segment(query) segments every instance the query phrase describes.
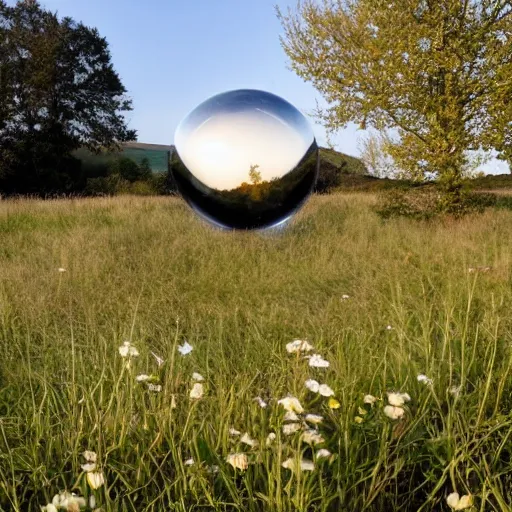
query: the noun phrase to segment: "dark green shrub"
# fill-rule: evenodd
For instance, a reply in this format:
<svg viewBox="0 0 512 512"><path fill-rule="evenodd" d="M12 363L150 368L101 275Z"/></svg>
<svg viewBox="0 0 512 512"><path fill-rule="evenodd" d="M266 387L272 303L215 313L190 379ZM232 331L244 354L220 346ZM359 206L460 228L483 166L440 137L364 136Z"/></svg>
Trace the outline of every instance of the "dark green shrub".
<svg viewBox="0 0 512 512"><path fill-rule="evenodd" d="M510 195L496 195L496 205L495 203L496 208L512 210L512 196Z"/></svg>
<svg viewBox="0 0 512 512"><path fill-rule="evenodd" d="M474 211L482 212L485 208L492 207L496 207L498 200L498 196L494 194L490 193L478 193L472 192L467 195L466 200L466 206Z"/></svg>
<svg viewBox="0 0 512 512"><path fill-rule="evenodd" d="M113 196L117 194L122 190L127 188L129 185L129 181L122 179L119 175L116 174L105 177L89 178L84 191L86 195L99 196Z"/></svg>
<svg viewBox="0 0 512 512"><path fill-rule="evenodd" d="M167 173L156 173L152 175L150 181L157 194L162 195L166 195L173 194L177 193L177 187L170 169Z"/></svg>
<svg viewBox="0 0 512 512"><path fill-rule="evenodd" d="M125 180L132 183L138 181L142 181L151 177L152 173L146 158L141 165L129 158L122 156L111 160L108 164L108 175L118 175Z"/></svg>
<svg viewBox="0 0 512 512"><path fill-rule="evenodd" d="M409 190L399 189L395 189L379 194L377 204L375 208L376 213L381 217L385 219L402 216L422 220L429 220L440 212L440 206L441 194L433 187L417 189L419 188Z"/></svg>
<svg viewBox="0 0 512 512"><path fill-rule="evenodd" d="M398 189L379 194L375 211L382 218L387 218L400 216L418 219L427 220L441 214L448 214L458 218L471 213L481 213L487 208L497 206L499 201L496 195L488 193L475 193L465 189L455 198L435 185L426 185L426 186L408 189ZM508 203L512 206L512 200Z"/></svg>

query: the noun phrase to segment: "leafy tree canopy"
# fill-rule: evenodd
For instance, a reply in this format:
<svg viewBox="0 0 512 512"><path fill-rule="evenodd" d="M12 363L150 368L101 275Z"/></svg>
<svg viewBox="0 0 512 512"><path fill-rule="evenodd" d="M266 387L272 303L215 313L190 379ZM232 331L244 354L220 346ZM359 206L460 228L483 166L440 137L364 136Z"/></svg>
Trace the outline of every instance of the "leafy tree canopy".
<svg viewBox="0 0 512 512"><path fill-rule="evenodd" d="M3 186L18 191L36 191L47 188L48 183L45 177L50 172L61 177L53 187L73 186L77 184L79 164L69 171L70 152L84 145L95 152L102 147L111 147L120 142L136 139L136 132L127 128L123 113L132 110L131 100L126 97L126 90L113 67L107 41L99 35L97 30L76 22L68 17L59 20L56 14L46 10L35 0L19 1L13 8L0 1L0 159L0 178L4 176ZM74 173L65 179L64 174Z"/></svg>
<svg viewBox="0 0 512 512"><path fill-rule="evenodd" d="M512 3L508 0L307 0L298 3L296 13L289 9L287 14L277 11L285 31L281 41L293 69L297 74L314 85L328 103L328 109L317 109L317 114L329 131L334 131L351 122L381 130L397 129L399 141L390 141L386 149L400 167L416 177L435 172L452 192L460 189L468 150L496 150L502 158L512 163Z"/></svg>

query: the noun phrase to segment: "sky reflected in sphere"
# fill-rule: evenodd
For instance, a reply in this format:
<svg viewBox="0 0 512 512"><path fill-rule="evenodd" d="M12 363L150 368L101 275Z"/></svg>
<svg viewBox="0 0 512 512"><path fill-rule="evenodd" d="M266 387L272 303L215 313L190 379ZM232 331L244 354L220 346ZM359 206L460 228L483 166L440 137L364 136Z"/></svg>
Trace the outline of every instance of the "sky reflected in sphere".
<svg viewBox="0 0 512 512"><path fill-rule="evenodd" d="M284 223L302 206L313 189L318 173L318 149L313 132L306 118L292 105L280 97L264 91L243 89L219 94L203 102L183 119L176 130L175 139L176 150L183 164L175 168L173 174L180 193L187 202L199 215L215 225L229 229L264 229Z"/></svg>

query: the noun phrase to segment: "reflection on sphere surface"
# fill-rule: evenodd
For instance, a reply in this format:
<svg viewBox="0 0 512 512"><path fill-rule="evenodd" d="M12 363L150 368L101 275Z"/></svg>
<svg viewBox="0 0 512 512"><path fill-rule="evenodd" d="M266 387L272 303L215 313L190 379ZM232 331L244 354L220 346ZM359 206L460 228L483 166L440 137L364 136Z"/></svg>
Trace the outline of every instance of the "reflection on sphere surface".
<svg viewBox="0 0 512 512"><path fill-rule="evenodd" d="M244 89L226 92L212 97L201 104L186 116L178 126L175 136L175 147L183 164L174 169L173 175L180 193L190 206L201 216L211 223L224 228L245 229L262 229L285 223L302 206L313 189L318 173L318 149L313 132L306 118L292 105L280 97L264 91Z"/></svg>

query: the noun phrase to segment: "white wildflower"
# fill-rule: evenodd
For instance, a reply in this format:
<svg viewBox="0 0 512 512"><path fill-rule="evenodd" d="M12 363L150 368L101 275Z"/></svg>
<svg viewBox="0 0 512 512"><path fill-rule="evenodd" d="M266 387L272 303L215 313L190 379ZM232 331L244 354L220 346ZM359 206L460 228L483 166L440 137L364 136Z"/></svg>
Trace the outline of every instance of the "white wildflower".
<svg viewBox="0 0 512 512"><path fill-rule="evenodd" d="M419 374L417 377L418 382L421 382L429 386L431 386L433 383L432 379L423 374Z"/></svg>
<svg viewBox="0 0 512 512"><path fill-rule="evenodd" d="M286 350L290 353L307 352L313 350L313 346L308 342L304 340L294 340L286 345Z"/></svg>
<svg viewBox="0 0 512 512"><path fill-rule="evenodd" d="M311 391L315 393L318 393L320 388L320 384L315 380L311 379L309 379L305 382L305 386Z"/></svg>
<svg viewBox="0 0 512 512"><path fill-rule="evenodd" d="M304 431L301 437L302 441L308 444L313 445L319 444L324 442L325 440L318 432L318 431L311 429L307 429L309 430Z"/></svg>
<svg viewBox="0 0 512 512"><path fill-rule="evenodd" d="M75 493L71 493L64 491L63 493L57 494L53 497L52 504L55 508L65 508L69 509L74 506L76 509L76 505L81 508L86 507L86 502L85 498L77 496Z"/></svg>
<svg viewBox="0 0 512 512"><path fill-rule="evenodd" d="M328 458L330 455L331 457L331 452L329 450L325 449L321 449L316 452L316 457L317 459L324 458Z"/></svg>
<svg viewBox="0 0 512 512"><path fill-rule="evenodd" d="M186 355L190 353L193 349L193 347L187 342L189 341L185 341L184 345L178 346L178 350L182 355Z"/></svg>
<svg viewBox="0 0 512 512"><path fill-rule="evenodd" d="M285 415L284 416L283 421L288 421L293 422L300 421L300 419L298 415L295 412L291 411L286 411Z"/></svg>
<svg viewBox="0 0 512 512"><path fill-rule="evenodd" d="M192 458L190 458L184 461L184 465L188 466L192 466L194 463L194 459Z"/></svg>
<svg viewBox="0 0 512 512"><path fill-rule="evenodd" d="M248 434L249 433L244 433L242 437L240 438L240 442L241 442L248 445L252 447L256 447L258 446L258 442L250 437Z"/></svg>
<svg viewBox="0 0 512 512"><path fill-rule="evenodd" d="M87 480L91 488L95 490L102 486L105 482L103 473L101 472L90 472L88 473L87 474Z"/></svg>
<svg viewBox="0 0 512 512"><path fill-rule="evenodd" d="M309 367L325 368L329 367L330 363L326 360L322 358L319 354L315 354L309 357L308 356L309 362Z"/></svg>
<svg viewBox="0 0 512 512"><path fill-rule="evenodd" d="M384 408L384 413L390 418L394 420L398 419L404 415L404 409L398 406L386 405Z"/></svg>
<svg viewBox="0 0 512 512"><path fill-rule="evenodd" d="M234 467L234 468L242 470L246 470L248 466L248 459L246 454L242 453L235 453L227 456L226 461Z"/></svg>
<svg viewBox="0 0 512 512"><path fill-rule="evenodd" d="M314 465L313 461L306 459L301 459L297 469L297 461L293 458L289 458L282 463L282 467L294 471L299 468L302 471L314 471Z"/></svg>
<svg viewBox="0 0 512 512"><path fill-rule="evenodd" d="M454 510L463 510L471 507L473 503L473 499L471 495L465 495L460 498L458 493L454 492L449 495L446 499L447 504Z"/></svg>
<svg viewBox="0 0 512 512"><path fill-rule="evenodd" d="M284 398L279 400L278 399L278 404L282 404L285 409L285 410L295 412L300 414L305 411L304 410L298 399L292 396L288 396Z"/></svg>
<svg viewBox="0 0 512 512"><path fill-rule="evenodd" d="M124 341L122 346L119 347L119 352L121 356L121 357L125 358L129 356L131 357L135 357L139 356L139 353L137 349L128 341Z"/></svg>
<svg viewBox="0 0 512 512"><path fill-rule="evenodd" d="M319 393L323 396L327 397L332 396L334 395L334 391L327 385L326 384L322 384L319 388Z"/></svg>
<svg viewBox="0 0 512 512"><path fill-rule="evenodd" d="M141 374L137 376L136 379L137 382L143 382L147 381L150 377L148 375L144 374Z"/></svg>
<svg viewBox="0 0 512 512"><path fill-rule="evenodd" d="M272 432L270 433L269 433L266 439L266 446L270 446L272 443L276 438L276 434Z"/></svg>
<svg viewBox="0 0 512 512"><path fill-rule="evenodd" d="M150 383L148 385L148 389L149 391L160 392L162 391L162 385L158 385Z"/></svg>
<svg viewBox="0 0 512 512"><path fill-rule="evenodd" d="M97 454L93 451L89 451L87 450L83 452L83 456L87 462L96 462L97 460Z"/></svg>
<svg viewBox="0 0 512 512"><path fill-rule="evenodd" d="M199 382L200 382L204 381L204 377L198 373L196 372L195 371L192 375L192 380Z"/></svg>
<svg viewBox="0 0 512 512"><path fill-rule="evenodd" d="M377 400L378 399L374 396L369 394L367 395L365 395L363 399L363 402L367 404L374 404Z"/></svg>
<svg viewBox="0 0 512 512"><path fill-rule="evenodd" d="M95 471L96 467L96 463L88 463L81 465L81 467L84 472L88 472Z"/></svg>
<svg viewBox="0 0 512 512"><path fill-rule="evenodd" d="M201 399L204 393L204 389L203 384L199 383L195 383L192 388L189 395L191 399Z"/></svg>
<svg viewBox="0 0 512 512"><path fill-rule="evenodd" d="M307 414L305 417L305 421L314 424L318 424L322 422L323 421L323 417L319 415L311 414Z"/></svg>
<svg viewBox="0 0 512 512"><path fill-rule="evenodd" d="M314 462L308 459L302 459L300 463L300 469L303 471L313 471L314 469Z"/></svg>
<svg viewBox="0 0 512 512"><path fill-rule="evenodd" d="M282 430L284 435L291 435L301 429L301 424L299 423L290 423L283 425Z"/></svg>
<svg viewBox="0 0 512 512"><path fill-rule="evenodd" d="M399 407L404 405L404 403L409 401L411 400L410 396L406 393L389 392L387 393L388 397L388 401L390 405Z"/></svg>

